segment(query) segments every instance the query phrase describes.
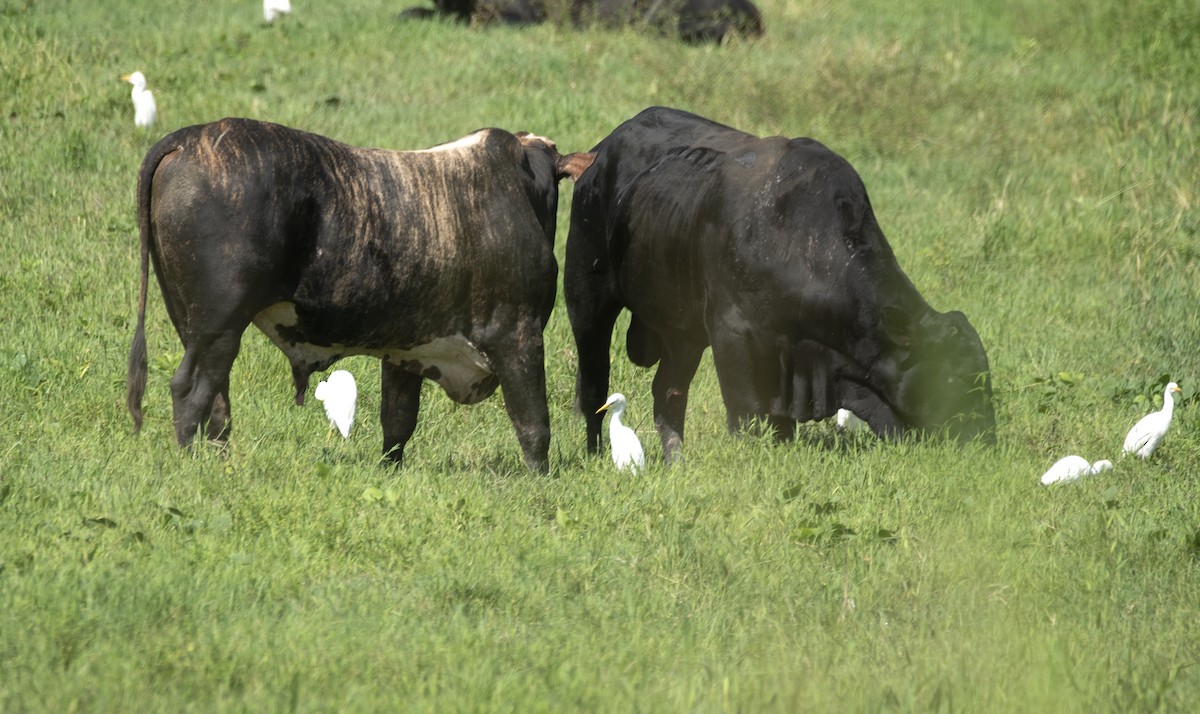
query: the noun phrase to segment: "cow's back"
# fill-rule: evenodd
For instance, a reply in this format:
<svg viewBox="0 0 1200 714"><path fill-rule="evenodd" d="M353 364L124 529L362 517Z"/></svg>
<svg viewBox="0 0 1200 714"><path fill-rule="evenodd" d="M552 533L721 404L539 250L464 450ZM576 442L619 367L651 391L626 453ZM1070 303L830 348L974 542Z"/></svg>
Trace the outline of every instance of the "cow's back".
<svg viewBox="0 0 1200 714"><path fill-rule="evenodd" d="M144 167L143 176L149 174L151 183L142 200L147 201L154 232L154 249L160 280L179 285L220 284L238 280L245 273L256 273L260 279L269 275L273 294L294 289L316 252L323 232L333 221L344 234L359 234L378 219L374 201L364 200L363 178L351 147L320 136L272 124L242 119L227 119L179 130L160 141L165 151L154 167Z"/></svg>
<svg viewBox="0 0 1200 714"><path fill-rule="evenodd" d="M685 111L663 107L650 107L623 123L593 148L596 158L590 170L578 181L575 192L575 200L590 204L594 199L609 200L635 176L663 158L667 154L682 148L705 147L724 150L733 142L756 138L751 135Z"/></svg>
<svg viewBox="0 0 1200 714"><path fill-rule="evenodd" d="M845 159L813 139L772 137L744 142L724 155L722 193L710 199L724 210L720 225L726 230L704 245L708 291L732 300L739 296L763 291L788 304L797 331L819 330L827 339L844 330L871 331L879 325L858 319L861 314L876 314L885 301L907 310L924 310L928 307L904 274L876 220L865 186L857 172Z"/></svg>
<svg viewBox="0 0 1200 714"><path fill-rule="evenodd" d="M590 169L577 181L573 196L567 250L565 283L567 291L592 289L580 286L587 282L586 274L612 273L610 262L614 257L619 263L624 246L620 238L612 245L613 212L619 196L637 176L669 155L689 148L719 145L755 137L685 111L663 107L650 107L623 123L594 147L595 159Z"/></svg>

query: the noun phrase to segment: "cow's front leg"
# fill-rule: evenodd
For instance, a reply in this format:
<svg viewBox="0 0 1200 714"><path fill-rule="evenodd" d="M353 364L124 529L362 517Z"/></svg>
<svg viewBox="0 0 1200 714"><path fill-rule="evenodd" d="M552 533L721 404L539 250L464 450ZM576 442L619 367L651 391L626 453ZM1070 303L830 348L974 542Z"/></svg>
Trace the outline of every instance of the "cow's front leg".
<svg viewBox="0 0 1200 714"><path fill-rule="evenodd" d="M875 434L884 440L895 440L901 438L905 432L905 426L902 420L883 398L865 386L853 382L845 381L838 384L838 396L839 402L868 424Z"/></svg>
<svg viewBox="0 0 1200 714"><path fill-rule="evenodd" d="M404 450L415 429L418 417L422 377L397 366L384 361L381 370L381 422L383 433L383 454L398 465L403 462Z"/></svg>
<svg viewBox="0 0 1200 714"><path fill-rule="evenodd" d="M503 354L513 356L502 358L496 366L506 408L522 449L525 463L530 470L540 473L549 473L548 457L550 440L549 416L547 403L543 345L541 334L525 336L523 346L515 350L502 350Z"/></svg>
<svg viewBox="0 0 1200 714"><path fill-rule="evenodd" d="M655 374L652 386L655 425L661 441L665 464L672 465L682 460L682 444L684 437L684 426L689 388L703 353L703 346L697 348L673 346L664 355Z"/></svg>
<svg viewBox="0 0 1200 714"><path fill-rule="evenodd" d="M794 438L795 420L789 416L771 413L772 403L778 400L783 388L784 375L778 354L772 351L772 346L763 347L757 344L752 334L725 327L715 329L711 328L714 363L722 396L726 409L728 429L732 434L749 428L755 431L765 430L778 441L788 441Z"/></svg>
<svg viewBox="0 0 1200 714"><path fill-rule="evenodd" d="M307 364L295 361L291 361L291 368L295 390L294 395L294 401L297 406L303 406L305 402L306 393L310 379L310 370Z"/></svg>

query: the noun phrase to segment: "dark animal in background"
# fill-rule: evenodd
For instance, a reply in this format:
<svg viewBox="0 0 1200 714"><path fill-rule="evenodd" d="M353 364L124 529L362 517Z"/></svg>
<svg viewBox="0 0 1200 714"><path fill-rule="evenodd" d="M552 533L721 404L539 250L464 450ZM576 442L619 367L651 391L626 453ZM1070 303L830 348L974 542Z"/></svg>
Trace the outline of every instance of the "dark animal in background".
<svg viewBox="0 0 1200 714"><path fill-rule="evenodd" d="M749 37L758 37L764 33L765 27L760 10L749 0L688 0L679 11L678 31L681 39L687 43L721 42L733 34Z"/></svg>
<svg viewBox="0 0 1200 714"><path fill-rule="evenodd" d="M434 0L434 4L437 13L451 17L462 22L469 22L478 4L477 0Z"/></svg>
<svg viewBox="0 0 1200 714"><path fill-rule="evenodd" d="M555 299L557 267L553 252L559 179L578 176L590 163L590 155L560 155L548 139L489 128L429 150L407 152L360 148L278 125L240 118L177 130L157 143L144 158L137 185L142 257L138 320L129 362L127 404L136 426L141 427L146 371L145 313L149 261L153 263L169 316L185 348L183 359L171 381L176 438L184 446L202 429L210 439L224 441L230 433L229 377L245 328L253 322L285 353L291 365L297 405L303 403L310 375L349 355L372 355L382 359L381 416L384 454L399 462L416 425L422 379L436 380L456 403L478 403L500 387L528 467L547 471L549 437L542 334Z"/></svg>
<svg viewBox="0 0 1200 714"><path fill-rule="evenodd" d="M474 19L483 24L497 23L512 26L521 26L539 24L545 21L548 17L546 5L542 0L503 0L501 1L480 3L474 14Z"/></svg>
<svg viewBox="0 0 1200 714"><path fill-rule="evenodd" d="M714 42L719 43L732 33L754 38L763 34L764 25L760 10L749 0L572 0L572 19L578 26L594 22L613 28L631 25L644 25L656 29L664 34L677 34L683 41L691 43Z"/></svg>
<svg viewBox="0 0 1200 714"><path fill-rule="evenodd" d="M665 34L675 34L688 43L721 42L734 33L753 38L764 33L762 14L750 0L569 0L560 6L569 8L569 22L580 28L594 23L613 28L635 25L650 27ZM554 19L555 0L434 0L434 7L412 7L401 13L402 19L451 18L465 23L472 22L483 24L494 22L511 25L535 24Z"/></svg>
<svg viewBox="0 0 1200 714"><path fill-rule="evenodd" d="M414 7L404 10L400 15L400 19L427 19L441 17L464 23L478 22L482 24L495 23L510 25L525 25L542 23L546 18L546 10L544 0L433 0L434 7Z"/></svg>
<svg viewBox="0 0 1200 714"><path fill-rule="evenodd" d="M626 339L629 358L639 366L659 365L652 386L655 422L668 463L680 455L689 387L704 349L710 344L731 431L757 419L783 439L793 437L795 422L831 417L840 406L851 409L884 438L943 430L956 439L995 441L988 360L978 335L962 313L933 311L902 271L878 224L859 176L844 159L812 139L760 138L682 111L655 106L624 123L595 147L596 161L575 186L563 284L578 353L577 406L587 417L588 449L599 449L602 416L592 413L604 402L610 377L609 348L614 321L623 307L632 313Z"/></svg>
<svg viewBox="0 0 1200 714"><path fill-rule="evenodd" d="M395 18L402 21L413 20L420 20L437 18L439 14L435 8L424 6L415 6L404 9Z"/></svg>

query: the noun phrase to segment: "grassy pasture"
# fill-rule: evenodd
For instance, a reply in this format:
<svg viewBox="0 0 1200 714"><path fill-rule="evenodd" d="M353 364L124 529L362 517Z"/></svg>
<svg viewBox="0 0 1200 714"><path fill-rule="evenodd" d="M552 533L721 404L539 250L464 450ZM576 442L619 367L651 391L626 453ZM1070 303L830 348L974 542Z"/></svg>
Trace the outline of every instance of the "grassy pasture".
<svg viewBox="0 0 1200 714"><path fill-rule="evenodd" d="M0 711L492 711L1194 711L1200 701L1200 510L1196 418L1200 309L1200 12L1191 0L1120 2L760 0L769 32L758 42L696 48L637 32L584 31L548 26L517 31L394 21L403 2L296 3L296 15L266 27L255 1L134 3L0 0L0 499ZM985 450L840 438L827 423L803 426L794 445L728 435L711 364L702 365L690 402L685 467L626 478L584 453L582 421L571 413L575 353L564 309L547 328L553 477L525 473L500 397L462 408L431 387L402 471L379 465L378 366L362 358L343 362L360 380L359 424L347 443L329 438L319 403L292 408L287 363L260 333L247 331L231 388L236 427L228 456L173 446L168 380L182 353L154 288L148 315L150 370L144 434L132 436L122 397L137 285L136 170L145 149L170 129L231 115L262 118L361 144L416 149L492 125L550 135L567 151L584 150L648 104L675 105L760 134L812 135L849 158L863 176L879 219L907 273L936 308L966 311L988 347L998 402L999 446ZM1154 407L1168 374L1185 388L1172 433L1155 456L1070 487L1042 488L1036 478L1061 455L1116 459L1125 430ZM629 366L617 331L612 383L631 398L629 421L655 456L647 372ZM125 71L144 70L159 102L160 122L150 134L134 131ZM571 189L563 187L557 249L564 247Z"/></svg>

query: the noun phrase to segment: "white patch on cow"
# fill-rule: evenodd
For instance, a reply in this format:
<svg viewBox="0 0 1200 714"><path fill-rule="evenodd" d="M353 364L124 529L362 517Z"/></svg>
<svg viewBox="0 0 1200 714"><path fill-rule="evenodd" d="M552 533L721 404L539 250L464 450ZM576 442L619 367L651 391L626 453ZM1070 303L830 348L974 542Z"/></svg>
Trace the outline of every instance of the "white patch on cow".
<svg viewBox="0 0 1200 714"><path fill-rule="evenodd" d="M269 323L272 328L277 326L286 327L294 327L298 321L295 304L290 302L279 302L259 312L254 319L254 323L271 337L275 330L269 331L263 325Z"/></svg>
<svg viewBox="0 0 1200 714"><path fill-rule="evenodd" d="M556 148L557 146L553 140L542 136L525 132L517 135L522 144L528 144L535 141L543 144L551 148Z"/></svg>
<svg viewBox="0 0 1200 714"><path fill-rule="evenodd" d="M413 151L412 153L433 153L450 151L473 147L483 142L490 131L485 129L476 132L456 140L431 147L427 149Z"/></svg>
<svg viewBox="0 0 1200 714"><path fill-rule="evenodd" d="M294 303L280 302L258 313L253 322L293 362L303 364L316 364L351 355L364 355L376 357L437 382L455 402L466 404L472 404L483 400L495 391L497 383L491 362L471 341L461 334L436 337L420 345L371 348L342 344L318 345L307 343L292 343L281 334L281 329L296 327L298 320Z"/></svg>

